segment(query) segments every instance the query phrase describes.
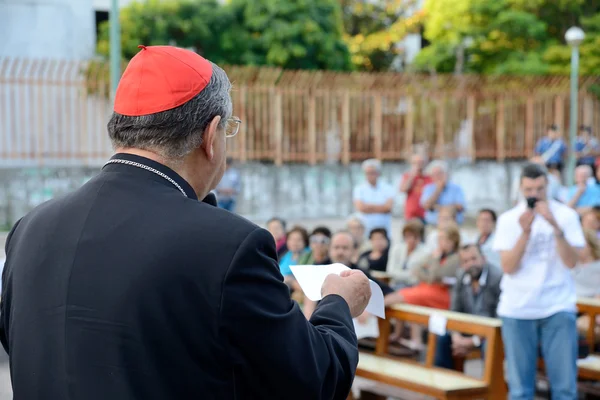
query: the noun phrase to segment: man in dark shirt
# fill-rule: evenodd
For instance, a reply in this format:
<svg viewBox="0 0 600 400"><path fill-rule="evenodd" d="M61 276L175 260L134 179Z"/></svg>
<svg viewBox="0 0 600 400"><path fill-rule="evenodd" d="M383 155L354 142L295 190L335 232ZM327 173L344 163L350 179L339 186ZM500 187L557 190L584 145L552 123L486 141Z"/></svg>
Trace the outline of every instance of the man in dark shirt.
<svg viewBox="0 0 600 400"><path fill-rule="evenodd" d="M487 263L479 247L474 244L463 246L459 253L461 261L461 269L458 274L458 279L452 291L450 311L495 318L500 294L500 283L502 276L501 270L497 267ZM436 366L452 369L454 368L454 360L453 356L464 357L471 351L482 346L481 338L474 336L465 336L456 332L452 334L447 334L438 338L435 361Z"/></svg>

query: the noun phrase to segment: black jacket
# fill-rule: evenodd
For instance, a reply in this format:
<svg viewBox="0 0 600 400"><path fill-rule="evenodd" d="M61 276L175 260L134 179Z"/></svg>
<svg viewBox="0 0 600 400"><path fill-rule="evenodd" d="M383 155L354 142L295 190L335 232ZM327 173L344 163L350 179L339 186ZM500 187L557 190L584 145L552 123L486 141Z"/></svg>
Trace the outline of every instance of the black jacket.
<svg viewBox="0 0 600 400"><path fill-rule="evenodd" d="M192 188L172 170L145 158L118 154L119 158L143 163L169 176L186 191L186 197L169 181L150 171L128 165L112 164L75 192L40 206L16 223L7 240L0 328L0 339L8 353L15 400L222 399L345 399L350 389L358 359L357 341L347 303L339 296L326 296L308 322L291 298L278 269L274 240L267 231L240 217L197 200Z"/></svg>

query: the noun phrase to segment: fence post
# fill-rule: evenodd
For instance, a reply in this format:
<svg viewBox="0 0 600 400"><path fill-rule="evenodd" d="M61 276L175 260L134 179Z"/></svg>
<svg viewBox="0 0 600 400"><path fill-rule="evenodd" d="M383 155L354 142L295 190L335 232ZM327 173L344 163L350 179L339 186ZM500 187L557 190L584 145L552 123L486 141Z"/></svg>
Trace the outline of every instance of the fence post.
<svg viewBox="0 0 600 400"><path fill-rule="evenodd" d="M282 106L282 95L279 89L274 89L273 103L274 121L275 143L275 165L279 166L283 164L283 129Z"/></svg>
<svg viewBox="0 0 600 400"><path fill-rule="evenodd" d="M350 162L350 98L348 89L342 92L342 163L347 166Z"/></svg>
<svg viewBox="0 0 600 400"><path fill-rule="evenodd" d="M317 162L317 149L316 126L316 102L315 97L314 90L310 90L307 92L308 96L308 130L309 152L309 164L314 166Z"/></svg>
<svg viewBox="0 0 600 400"><path fill-rule="evenodd" d="M528 96L526 102L526 117L525 140L525 145L526 149L525 153L528 158L533 155L534 145L535 126L534 111L534 100L533 96Z"/></svg>
<svg viewBox="0 0 600 400"><path fill-rule="evenodd" d="M467 120L469 121L468 125L469 149L469 155L472 161L475 161L477 157L475 143L474 131L476 115L476 99L474 95L470 94L467 99Z"/></svg>
<svg viewBox="0 0 600 400"><path fill-rule="evenodd" d="M373 134L374 156L377 159L382 160L382 146L383 142L382 137L382 100L381 95L377 93L373 95L372 133Z"/></svg>
<svg viewBox="0 0 600 400"><path fill-rule="evenodd" d="M243 121L240 128L239 136L239 158L240 162L245 163L248 159L247 152L248 134L249 130L247 128L249 121L246 120L247 114L246 110L247 104L246 105L247 97L247 85L242 85L239 92L239 101L240 109L239 118Z"/></svg>
<svg viewBox="0 0 600 400"><path fill-rule="evenodd" d="M505 141L505 108L504 97L500 96L498 99L498 103L496 119L496 130L497 152L497 161L504 161L506 156Z"/></svg>
<svg viewBox="0 0 600 400"><path fill-rule="evenodd" d="M414 100L412 96L408 96L406 99L406 123L405 127L406 131L405 140L404 159L407 160L414 151L413 147L414 135Z"/></svg>
<svg viewBox="0 0 600 400"><path fill-rule="evenodd" d="M435 151L437 158L446 158L445 149L444 150L445 140L444 136L445 128L445 99L443 95L439 95L435 104L437 105L436 114L436 142Z"/></svg>
<svg viewBox="0 0 600 400"><path fill-rule="evenodd" d="M564 115L564 98L560 95L556 95L554 101L554 111L555 119L554 123L558 126L563 135L568 131L564 129L564 124L565 120Z"/></svg>

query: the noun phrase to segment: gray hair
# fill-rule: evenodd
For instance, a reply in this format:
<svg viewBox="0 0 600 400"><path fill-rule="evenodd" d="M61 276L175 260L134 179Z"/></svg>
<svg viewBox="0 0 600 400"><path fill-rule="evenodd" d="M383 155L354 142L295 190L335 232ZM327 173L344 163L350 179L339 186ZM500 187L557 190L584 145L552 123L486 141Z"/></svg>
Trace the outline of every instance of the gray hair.
<svg viewBox="0 0 600 400"><path fill-rule="evenodd" d="M155 151L168 160L177 161L184 157L196 148L202 144L202 134L216 116L222 117L218 127L224 128L232 114L232 103L230 95L231 84L225 72L215 64L211 63L213 72L208 85L198 94L190 100L179 107L154 114L139 116L129 116L113 113L107 127L112 144L114 148L124 147Z"/></svg>
<svg viewBox="0 0 600 400"><path fill-rule="evenodd" d="M363 162L361 166L363 170L372 167L376 169L379 173L381 171L382 165L380 160L372 158L373 159L368 159L364 161Z"/></svg>
<svg viewBox="0 0 600 400"><path fill-rule="evenodd" d="M361 214L355 213L349 216L346 221L346 225L348 225L350 223L355 221L360 223L363 227L367 227L366 226L364 219Z"/></svg>
<svg viewBox="0 0 600 400"><path fill-rule="evenodd" d="M576 167L575 171L580 170L584 170L586 173L586 175L588 178L592 176L593 174L593 170L591 166L586 164L583 164Z"/></svg>
<svg viewBox="0 0 600 400"><path fill-rule="evenodd" d="M448 164L444 161L440 160L435 160L428 164L426 171L429 175L434 169L439 168L445 173L447 174L449 170Z"/></svg>

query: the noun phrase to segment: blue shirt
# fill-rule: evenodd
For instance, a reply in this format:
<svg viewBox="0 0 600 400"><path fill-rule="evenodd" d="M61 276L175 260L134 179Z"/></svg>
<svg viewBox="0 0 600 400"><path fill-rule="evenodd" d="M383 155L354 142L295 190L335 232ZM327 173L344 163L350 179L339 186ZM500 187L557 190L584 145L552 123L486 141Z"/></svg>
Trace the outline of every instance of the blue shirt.
<svg viewBox="0 0 600 400"><path fill-rule="evenodd" d="M462 224L464 220L464 210L466 203L464 196L464 193L461 187L456 184L448 181L439 197L436 204L442 206L446 205L459 204L463 207L463 211L457 213L457 223ZM436 189L436 183L431 183L424 187L420 202L422 206L432 196ZM437 225L438 214L437 210L432 211L430 210L426 210L425 215L425 220L427 224Z"/></svg>
<svg viewBox="0 0 600 400"><path fill-rule="evenodd" d="M592 185L587 185L586 189L579 199L575 206L576 207L592 207L600 205L600 184L590 184ZM578 186L573 186L568 189L567 199L565 200L570 201L574 197L578 189Z"/></svg>
<svg viewBox="0 0 600 400"><path fill-rule="evenodd" d="M284 254L284 256L280 259L279 264L281 274L285 277L286 276L292 275L292 272L290 266L292 266L296 265L298 260L293 260L292 257L293 252L289 251ZM302 254L297 258L299 259L302 255Z"/></svg>
<svg viewBox="0 0 600 400"><path fill-rule="evenodd" d="M586 144L582 138L578 138L575 145L575 152L582 152L585 148L586 151L597 152L600 146L598 142L595 138L590 138ZM595 163L595 156L588 156L584 155L579 158L578 161L583 164L592 165Z"/></svg>
<svg viewBox="0 0 600 400"><path fill-rule="evenodd" d="M225 171L223 176L216 188L217 196L218 200L222 201L231 200L235 200L240 191L241 187L241 179L240 174L238 170L230 167ZM232 196L227 195L227 196L219 194L220 189L233 189L234 193Z"/></svg>
<svg viewBox="0 0 600 400"><path fill-rule="evenodd" d="M556 142L555 150L550 154L548 156L546 163L561 163L563 159L564 153L566 152L567 148L562 139L552 140L546 137L539 139L536 145L535 150L536 155L542 155L553 147L553 144Z"/></svg>

